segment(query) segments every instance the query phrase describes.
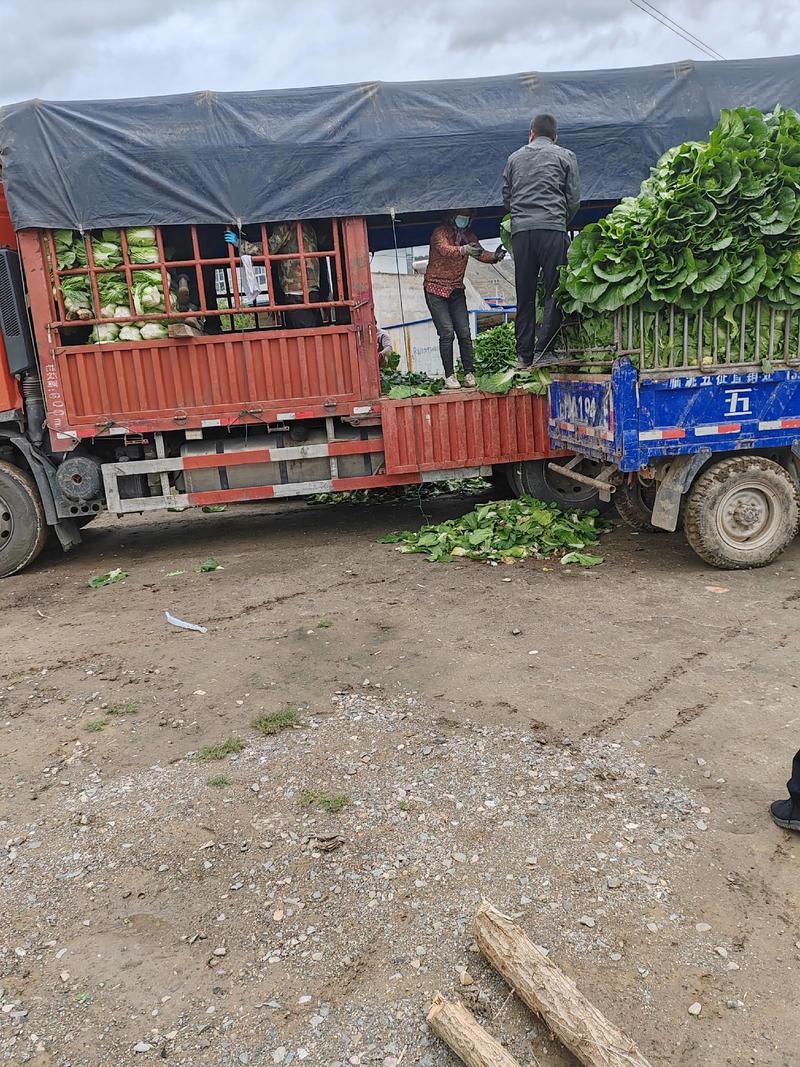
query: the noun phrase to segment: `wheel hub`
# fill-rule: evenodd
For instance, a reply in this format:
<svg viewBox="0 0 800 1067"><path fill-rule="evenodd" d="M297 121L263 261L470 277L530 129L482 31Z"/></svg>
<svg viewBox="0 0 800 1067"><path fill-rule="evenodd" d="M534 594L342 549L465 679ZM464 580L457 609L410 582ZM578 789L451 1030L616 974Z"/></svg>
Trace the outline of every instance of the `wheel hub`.
<svg viewBox="0 0 800 1067"><path fill-rule="evenodd" d="M743 485L731 490L723 500L718 515L718 529L722 538L731 546L754 548L768 542L774 534L779 522L779 503L771 488L765 485Z"/></svg>
<svg viewBox="0 0 800 1067"><path fill-rule="evenodd" d="M11 541L14 527L13 516L5 500L0 495L0 553Z"/></svg>
<svg viewBox="0 0 800 1067"><path fill-rule="evenodd" d="M741 501L733 508L732 519L733 523L743 530L748 531L755 529L763 523L766 510L760 502L754 501Z"/></svg>

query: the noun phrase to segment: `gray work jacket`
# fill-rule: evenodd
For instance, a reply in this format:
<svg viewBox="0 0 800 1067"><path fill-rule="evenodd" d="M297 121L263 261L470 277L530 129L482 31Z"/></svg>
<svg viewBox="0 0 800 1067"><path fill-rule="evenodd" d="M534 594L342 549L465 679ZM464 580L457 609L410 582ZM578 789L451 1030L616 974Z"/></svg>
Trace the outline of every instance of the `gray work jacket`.
<svg viewBox="0 0 800 1067"><path fill-rule="evenodd" d="M535 229L566 231L580 204L580 183L577 159L574 153L563 148L546 137L538 136L535 140L519 149L509 157L503 175L503 199L506 210L510 212L512 233Z"/></svg>

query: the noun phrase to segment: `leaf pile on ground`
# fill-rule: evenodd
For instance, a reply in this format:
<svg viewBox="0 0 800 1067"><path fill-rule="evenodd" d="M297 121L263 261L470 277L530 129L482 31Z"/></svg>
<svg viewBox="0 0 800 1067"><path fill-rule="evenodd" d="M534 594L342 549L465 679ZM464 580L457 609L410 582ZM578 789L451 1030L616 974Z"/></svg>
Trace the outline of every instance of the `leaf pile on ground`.
<svg viewBox="0 0 800 1067"><path fill-rule="evenodd" d="M413 485L384 487L380 489L334 492L316 494L308 499L309 505L342 504L362 506L409 501L416 502L421 499L443 495L471 495L487 491L490 487L490 483L482 477L474 477Z"/></svg>
<svg viewBox="0 0 800 1067"><path fill-rule="evenodd" d="M601 519L596 511L584 512L578 510L564 511L555 504L547 504L530 496L519 499L482 504L462 517L423 527L418 532L408 531L391 534L380 539L380 543L397 543L400 552L425 554L428 560L434 562L449 562L462 557L492 564L505 563L510 564L527 557L548 558L561 553L580 555L585 548L596 545L601 535L611 527ZM574 556L571 561L583 565L594 565L603 559L585 554L586 563Z"/></svg>

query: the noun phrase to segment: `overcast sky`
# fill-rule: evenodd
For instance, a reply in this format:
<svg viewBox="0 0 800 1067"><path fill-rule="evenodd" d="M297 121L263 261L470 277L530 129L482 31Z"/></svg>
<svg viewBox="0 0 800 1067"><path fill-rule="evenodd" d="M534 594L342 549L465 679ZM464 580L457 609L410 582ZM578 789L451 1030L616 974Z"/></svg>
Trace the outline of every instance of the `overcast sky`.
<svg viewBox="0 0 800 1067"><path fill-rule="evenodd" d="M341 83L354 81L431 79L505 74L520 71L615 67L704 58L701 53L625 0L302 0L115 0L0 0L0 104L29 98L78 99L163 94L204 89L235 90ZM800 0L653 0L654 4L728 58L800 54Z"/></svg>

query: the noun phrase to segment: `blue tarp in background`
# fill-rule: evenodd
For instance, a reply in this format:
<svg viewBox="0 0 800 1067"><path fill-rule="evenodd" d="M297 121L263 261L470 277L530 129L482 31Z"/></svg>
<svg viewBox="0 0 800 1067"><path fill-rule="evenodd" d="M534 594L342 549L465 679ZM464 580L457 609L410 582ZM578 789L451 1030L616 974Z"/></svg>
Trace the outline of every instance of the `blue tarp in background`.
<svg viewBox="0 0 800 1067"><path fill-rule="evenodd" d="M525 141L533 114L549 110L560 120L561 142L579 155L584 200L612 201L634 193L662 151L685 140L704 138L724 108L748 104L769 111L777 104L800 107L800 58L687 63L618 70L563 73L530 73L483 79L409 83L370 83L333 87L238 93L206 92L160 98L68 103L32 101L0 109L0 156L9 207L16 227L89 228L147 224L242 223L302 218L386 215L393 207L399 214L442 211L455 207L496 208L500 202L500 177L507 156Z"/></svg>

